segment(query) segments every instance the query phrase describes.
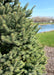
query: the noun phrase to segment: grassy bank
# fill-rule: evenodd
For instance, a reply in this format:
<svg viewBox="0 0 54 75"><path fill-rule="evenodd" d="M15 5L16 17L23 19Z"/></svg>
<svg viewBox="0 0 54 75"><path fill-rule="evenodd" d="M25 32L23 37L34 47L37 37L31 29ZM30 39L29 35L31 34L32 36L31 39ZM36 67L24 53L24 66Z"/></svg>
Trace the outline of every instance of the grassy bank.
<svg viewBox="0 0 54 75"><path fill-rule="evenodd" d="M54 24L54 23L39 23L39 25L45 25L50 24Z"/></svg>
<svg viewBox="0 0 54 75"><path fill-rule="evenodd" d="M37 36L40 42L43 46L49 46L54 47L54 31L50 31L50 32L38 33Z"/></svg>
<svg viewBox="0 0 54 75"><path fill-rule="evenodd" d="M36 23L34 24L45 25L50 24L54 24L54 23Z"/></svg>

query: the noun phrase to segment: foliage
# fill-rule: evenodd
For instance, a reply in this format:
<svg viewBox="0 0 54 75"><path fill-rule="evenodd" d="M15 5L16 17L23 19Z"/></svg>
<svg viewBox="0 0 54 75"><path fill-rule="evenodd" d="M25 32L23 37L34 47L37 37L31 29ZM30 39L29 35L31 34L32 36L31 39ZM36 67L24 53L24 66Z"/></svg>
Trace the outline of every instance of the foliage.
<svg viewBox="0 0 54 75"><path fill-rule="evenodd" d="M31 54L31 52L28 52L27 50L26 55L25 52L23 52L21 51L21 53L20 53L17 51L18 48L14 48L14 50L9 52L8 54L4 54L4 55L0 54L0 75L28 75L31 74L31 75L43 75L41 74L42 71L45 67L44 67L45 62L46 61L44 57L43 52L41 54L39 54L40 53L40 51L36 51L36 53L34 55ZM42 58L40 58L42 54ZM16 50L14 51L14 50ZM34 57L34 56L36 56ZM40 49L39 49L40 50ZM39 53L38 53L39 52Z"/></svg>
<svg viewBox="0 0 54 75"><path fill-rule="evenodd" d="M33 23L31 18L30 18L32 11L34 7L30 10L28 8L28 10L26 9L28 5L27 3L24 8L21 7L19 1L20 0L0 0L0 46L1 44L0 51L0 74L3 75L11 75L9 74L14 75L31 75L29 74L34 75L40 75L43 71L45 67L46 59L45 54L44 56L44 51L43 51L41 46L38 43L36 36L35 36L37 32L39 29L38 30L38 25L34 25L34 23ZM11 3L12 2L14 3Z"/></svg>

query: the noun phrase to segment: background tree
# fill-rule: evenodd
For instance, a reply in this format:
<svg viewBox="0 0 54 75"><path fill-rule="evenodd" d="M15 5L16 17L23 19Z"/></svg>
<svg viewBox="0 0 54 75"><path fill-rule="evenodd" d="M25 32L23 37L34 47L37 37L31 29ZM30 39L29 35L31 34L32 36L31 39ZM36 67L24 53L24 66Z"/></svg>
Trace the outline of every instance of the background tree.
<svg viewBox="0 0 54 75"><path fill-rule="evenodd" d="M32 13L32 11L34 7L30 10L28 9L27 11L27 8L28 4L25 5L23 9L20 5L20 4L19 0L0 0L0 47L1 45L0 50L0 74L3 75L31 75L29 74L34 75L41 75L39 74L43 73L44 68L45 70L46 58L44 54L44 51L43 51L41 46L40 46L38 41L36 37L36 35L39 29L38 30L38 25L35 25L30 17Z"/></svg>

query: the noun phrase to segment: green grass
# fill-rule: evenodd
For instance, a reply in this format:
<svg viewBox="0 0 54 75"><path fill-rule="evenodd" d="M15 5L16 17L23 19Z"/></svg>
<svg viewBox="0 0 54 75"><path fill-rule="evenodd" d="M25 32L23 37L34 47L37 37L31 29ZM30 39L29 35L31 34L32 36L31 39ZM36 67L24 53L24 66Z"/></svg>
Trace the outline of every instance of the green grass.
<svg viewBox="0 0 54 75"><path fill-rule="evenodd" d="M52 31L48 32L38 33L37 36L40 42L43 46L47 46L54 47L54 31Z"/></svg>

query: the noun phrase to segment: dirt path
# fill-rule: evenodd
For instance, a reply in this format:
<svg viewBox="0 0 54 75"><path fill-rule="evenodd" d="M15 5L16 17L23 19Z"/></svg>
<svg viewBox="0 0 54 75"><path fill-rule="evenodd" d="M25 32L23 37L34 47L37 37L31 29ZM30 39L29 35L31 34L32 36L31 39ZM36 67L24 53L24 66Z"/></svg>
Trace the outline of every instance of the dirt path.
<svg viewBox="0 0 54 75"><path fill-rule="evenodd" d="M47 74L45 75L54 75L54 48L52 47L47 47L47 45L44 49L46 52L46 56L49 58L47 62L48 62L46 66L46 68Z"/></svg>

